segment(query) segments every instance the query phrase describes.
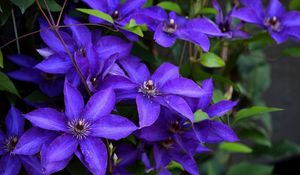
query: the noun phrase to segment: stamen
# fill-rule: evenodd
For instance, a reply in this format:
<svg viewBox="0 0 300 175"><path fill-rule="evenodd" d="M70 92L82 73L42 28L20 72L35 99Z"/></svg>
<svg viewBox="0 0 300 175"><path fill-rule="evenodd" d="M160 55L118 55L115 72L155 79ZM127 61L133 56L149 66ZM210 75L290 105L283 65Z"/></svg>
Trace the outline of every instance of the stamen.
<svg viewBox="0 0 300 175"><path fill-rule="evenodd" d="M5 150L11 154L13 153L10 153L14 150L16 145L17 145L18 141L18 137L14 136L7 138L4 143L4 146Z"/></svg>
<svg viewBox="0 0 300 175"><path fill-rule="evenodd" d="M149 81L144 81L142 86L139 88L138 92L141 92L149 97L158 95L158 93L154 83L152 80L147 80Z"/></svg>
<svg viewBox="0 0 300 175"><path fill-rule="evenodd" d="M68 127L68 128L73 136L80 140L86 138L90 133L90 128L91 126L89 122L83 119L77 119L70 121L67 123Z"/></svg>
<svg viewBox="0 0 300 175"><path fill-rule="evenodd" d="M172 19L169 19L169 21L164 23L163 27L163 31L167 33L172 34L176 31L177 27L177 26L174 19L170 18Z"/></svg>
<svg viewBox="0 0 300 175"><path fill-rule="evenodd" d="M268 18L265 19L264 23L267 27L271 27L272 30L277 31L281 31L282 27L281 28L281 24L279 20L276 16L272 16L274 17Z"/></svg>
<svg viewBox="0 0 300 175"><path fill-rule="evenodd" d="M112 17L115 21L116 20L119 18L119 11L117 10L115 10L112 15Z"/></svg>

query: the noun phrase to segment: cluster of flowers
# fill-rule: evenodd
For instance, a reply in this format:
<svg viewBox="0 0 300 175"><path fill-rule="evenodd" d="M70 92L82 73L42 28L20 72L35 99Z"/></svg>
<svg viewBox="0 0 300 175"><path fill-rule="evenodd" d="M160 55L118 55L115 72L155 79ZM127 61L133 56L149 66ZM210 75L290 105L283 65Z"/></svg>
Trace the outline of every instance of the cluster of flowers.
<svg viewBox="0 0 300 175"><path fill-rule="evenodd" d="M136 35L123 28L131 19L135 19L137 24L146 24L149 30L154 32L154 40L163 47L171 47L177 39L185 40L200 46L205 51L209 51L209 37L214 37L227 39L240 38L249 38L248 34L240 30L244 22L236 26L232 25L232 17L238 18L243 21L256 24L266 29L278 43L285 41L289 36L300 39L300 16L299 12L286 12L278 0L272 0L265 12L259 0L241 0L245 7L240 8L234 7L227 16L223 18L223 13L217 1L213 0L213 5L219 12L216 18L216 24L207 18L188 19L183 17L177 16L175 12L167 13L161 8L157 6L142 8L146 0L128 0L121 4L119 0L83 0L92 8L110 14L114 21L112 24L91 15L89 19L91 23L104 24L114 28L123 33L129 41L124 40L116 36L103 35L99 29L91 31L77 21L67 16L64 17L64 24L71 26L65 30L60 30L60 38L51 30L47 30L48 26L44 21L40 20L41 37L47 47L37 50L45 59L39 63L31 57L20 55L9 56L10 60L22 68L7 74L13 78L38 84L41 90L50 97L58 96L63 90L65 109L56 109L45 107L41 107L24 115L12 106L6 118L6 135L0 131L0 174L18 174L22 164L29 174L51 174L65 168L74 154L91 173L99 175L105 174L108 166L112 167L114 174L128 174L125 168L137 160L141 160L145 165L147 171L153 170L161 175L170 173L165 167L173 160L181 164L189 174L199 174L196 162L193 158L195 154L209 151L204 144L238 141L237 137L230 127L215 119L230 111L238 102L225 100L212 104L213 89L213 83L211 79L203 81L201 86L189 79L180 76L178 67L170 63L162 63L151 76L146 65L142 63L140 59L131 55L132 42L139 40ZM118 115L116 104L136 104L138 117L125 117ZM202 110L210 118L199 122L194 122L194 113L198 110ZM30 121L33 127L24 132L24 119ZM138 140L135 144L124 141L131 134ZM84 92L82 78L91 96ZM75 64L70 57L69 52L74 58ZM154 162L149 160L149 157L154 157ZM123 142L115 142L122 138ZM61 42L61 37L65 43Z"/></svg>

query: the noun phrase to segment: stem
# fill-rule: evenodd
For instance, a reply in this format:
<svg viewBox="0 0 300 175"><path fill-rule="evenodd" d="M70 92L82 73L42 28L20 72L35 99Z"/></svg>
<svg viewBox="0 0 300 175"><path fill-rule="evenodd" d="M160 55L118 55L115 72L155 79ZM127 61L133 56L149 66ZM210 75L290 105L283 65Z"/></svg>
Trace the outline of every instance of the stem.
<svg viewBox="0 0 300 175"><path fill-rule="evenodd" d="M60 22L64 9L66 5L67 0L64 0L64 2L61 10L57 21L56 26L58 26Z"/></svg>
<svg viewBox="0 0 300 175"><path fill-rule="evenodd" d="M187 42L185 40L184 42L181 54L179 64L179 66L180 68L183 62L185 51L186 46Z"/></svg>
<svg viewBox="0 0 300 175"><path fill-rule="evenodd" d="M12 8L12 17L14 32L16 40L17 50L18 54L20 54L21 53L20 48L20 46L18 38L18 33L17 29L15 16L14 11Z"/></svg>
<svg viewBox="0 0 300 175"><path fill-rule="evenodd" d="M222 44L221 56L225 62L228 60L229 47L229 43L226 41L225 40Z"/></svg>

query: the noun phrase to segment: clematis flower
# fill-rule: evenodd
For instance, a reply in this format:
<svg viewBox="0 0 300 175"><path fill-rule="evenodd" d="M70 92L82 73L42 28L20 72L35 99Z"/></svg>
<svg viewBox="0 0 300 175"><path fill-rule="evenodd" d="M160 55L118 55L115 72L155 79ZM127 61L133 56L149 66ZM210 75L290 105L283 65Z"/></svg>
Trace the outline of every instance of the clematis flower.
<svg viewBox="0 0 300 175"><path fill-rule="evenodd" d="M157 119L161 110L161 105L177 112L192 121L194 120L194 115L187 103L182 97L192 97L196 98L201 96L203 92L199 86L191 80L184 78L179 75L179 68L176 66L169 63L163 63L151 76L149 71L145 64L141 63L139 59L135 57L129 57L129 58L120 60L119 62L129 77L109 75L102 84L103 88L107 87L111 87L116 90L118 100L131 99L135 99L139 116L139 122L140 128L152 125Z"/></svg>
<svg viewBox="0 0 300 175"><path fill-rule="evenodd" d="M63 77L62 77L58 75L50 74L52 75L43 72L33 67L37 64L37 61L34 59L28 56L22 55L11 55L7 57L10 61L11 61L21 67L19 68L21 69L7 73L10 77L18 80L23 81L30 82L38 85L41 91L50 97L53 97L58 95L62 92L63 86Z"/></svg>
<svg viewBox="0 0 300 175"><path fill-rule="evenodd" d="M289 37L293 37L300 40L300 12L295 11L287 12L284 7L279 0L270 0L270 2L266 9L264 10L261 0L241 0L241 3L245 6L239 9L238 9L232 13L232 16L244 21L255 24L267 30L271 36L278 44L286 41Z"/></svg>
<svg viewBox="0 0 300 175"><path fill-rule="evenodd" d="M249 37L249 35L241 30L242 24L236 25L238 26L233 26L232 21L232 12L236 10L236 6L233 7L225 17L224 16L223 11L217 0L212 0L213 6L218 12L215 17L216 23L223 34L225 34L223 37L227 39L242 38L244 39Z"/></svg>
<svg viewBox="0 0 300 175"><path fill-rule="evenodd" d="M126 137L134 131L136 127L131 121L123 117L116 115L110 113L114 107L115 103L115 95L112 89L108 89L97 92L90 98L85 107L84 104L83 98L78 90L66 82L64 89L65 112L63 113L51 108L40 108L25 115L26 120L27 119L35 126L46 130L57 131L62 133L48 145L44 145L42 149L42 162L45 174L50 174L64 168L68 163L74 153L88 169L88 170L94 174L105 175L107 164L107 151L105 145L101 140L103 138L117 140Z"/></svg>
<svg viewBox="0 0 300 175"><path fill-rule="evenodd" d="M200 142L205 143L218 143L223 141L234 142L239 140L236 135L232 129L226 125L221 122L213 120L214 119L222 116L231 110L235 106L237 105L237 101L223 100L215 104L210 105L212 100L213 92L214 88L212 79L208 79L202 82L202 88L205 94L198 99L187 100L191 106L192 110L195 112L200 109L207 115L210 119L205 120L198 123L194 124L194 128L196 136Z"/></svg>
<svg viewBox="0 0 300 175"><path fill-rule="evenodd" d="M121 31L129 40L136 41L138 40L138 36L128 31L122 29L125 25L129 23L131 16L145 4L146 0L127 0L122 4L121 5L121 0L103 0L99 1L89 0L83 0L83 2L84 2L94 9L99 10L110 15L113 18L114 22L113 27ZM110 23L106 22L103 20L94 16L90 16L88 20L92 23L97 23L111 25Z"/></svg>
<svg viewBox="0 0 300 175"><path fill-rule="evenodd" d="M15 154L14 151L17 144L24 131L24 119L20 111L16 109L16 108L12 106L9 111L6 117L5 121L7 130L6 135L0 130L0 157L1 155L0 164L0 174L7 175L16 175L20 172L22 165L23 165L28 174L37 175L42 175L42 168L39 161L37 157L24 155Z"/></svg>
<svg viewBox="0 0 300 175"><path fill-rule="evenodd" d="M221 36L223 35L216 24L215 24L210 20L206 18L187 19L181 16L177 16L175 12L170 12L168 15L161 7L156 6L154 7L150 7L140 11L140 12L135 14L133 17L137 22L139 24L146 24L149 29L155 32L154 35L154 40L160 45L164 47L170 47L174 44L177 39L181 39L187 41L192 42L201 47L205 51L209 51L210 43L207 35L214 36Z"/></svg>

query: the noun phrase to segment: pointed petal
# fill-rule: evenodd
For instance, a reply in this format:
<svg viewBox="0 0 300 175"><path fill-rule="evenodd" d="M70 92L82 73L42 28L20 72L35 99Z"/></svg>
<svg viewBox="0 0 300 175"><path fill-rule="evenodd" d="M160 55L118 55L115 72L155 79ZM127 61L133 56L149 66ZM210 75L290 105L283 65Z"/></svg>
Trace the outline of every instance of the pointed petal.
<svg viewBox="0 0 300 175"><path fill-rule="evenodd" d="M44 72L52 74L63 74L67 73L68 70L72 67L73 67L72 63L69 57L65 54L54 54L45 59L41 62L35 66L38 69Z"/></svg>
<svg viewBox="0 0 300 175"><path fill-rule="evenodd" d="M18 175L21 169L21 162L18 157L19 156L11 156L8 154L5 156L1 157L0 162L0 174L3 175Z"/></svg>
<svg viewBox="0 0 300 175"><path fill-rule="evenodd" d="M44 48L36 49L39 54L44 58L46 58L54 54L55 52L49 48L47 47Z"/></svg>
<svg viewBox="0 0 300 175"><path fill-rule="evenodd" d="M106 59L110 57L115 54L119 54L119 58L124 58L124 57L129 55L131 51L132 45L132 43L124 41L118 37L112 36L103 36L105 37L101 37L101 39L97 42L96 47L98 55L102 58Z"/></svg>
<svg viewBox="0 0 300 175"><path fill-rule="evenodd" d="M160 86L164 85L167 81L172 79L179 78L179 68L176 66L170 63L163 63L163 64L159 66L153 74L151 78L158 86Z"/></svg>
<svg viewBox="0 0 300 175"><path fill-rule="evenodd" d="M300 22L300 12L296 11L291 11L286 13L285 13L282 19L282 25L289 26L299 26Z"/></svg>
<svg viewBox="0 0 300 175"><path fill-rule="evenodd" d="M25 118L29 120L33 125L43 129L49 130L60 131L66 131L67 129L67 128L64 115L61 113L51 108L40 108L25 115Z"/></svg>
<svg viewBox="0 0 300 175"><path fill-rule="evenodd" d="M157 103L153 101L147 97L140 94L136 97L136 101L139 117L139 124L140 128L141 128L152 125L157 119L160 113L160 104Z"/></svg>
<svg viewBox="0 0 300 175"><path fill-rule="evenodd" d="M274 31L270 30L269 32L271 36L276 42L278 44L280 44L284 42L288 39L288 37L287 33L283 31L279 32Z"/></svg>
<svg viewBox="0 0 300 175"><path fill-rule="evenodd" d="M300 40L300 26L292 26L294 27L290 27L287 29L287 33L291 36L294 37L299 40Z"/></svg>
<svg viewBox="0 0 300 175"><path fill-rule="evenodd" d="M253 9L255 9L255 11L259 18L262 19L264 16L264 8L261 0L240 0L241 3L245 6L249 7Z"/></svg>
<svg viewBox="0 0 300 175"><path fill-rule="evenodd" d="M7 134L10 136L21 136L23 134L24 130L24 118L22 114L18 109L13 106L12 106L9 111L6 117L5 124L6 122Z"/></svg>
<svg viewBox="0 0 300 175"><path fill-rule="evenodd" d="M156 175L172 175L170 171L169 171L165 168L164 168Z"/></svg>
<svg viewBox="0 0 300 175"><path fill-rule="evenodd" d="M12 78L17 80L24 81L28 82L37 83L41 82L42 78L40 74L42 73L39 70L33 69L22 68L22 69L7 73L8 76Z"/></svg>
<svg viewBox="0 0 300 175"><path fill-rule="evenodd" d="M210 48L210 42L208 36L207 36L204 34L196 31L190 30L181 30L177 31L177 34L180 39L192 42L199 46L204 50L202 51L208 52Z"/></svg>
<svg viewBox="0 0 300 175"><path fill-rule="evenodd" d="M78 142L72 135L68 134L62 134L62 135L58 137L50 143L50 144L47 149L46 158L47 162L55 162L64 160L72 156L72 155L75 151L77 148Z"/></svg>
<svg viewBox="0 0 300 175"><path fill-rule="evenodd" d="M46 79L42 81L39 85L39 87L43 93L50 97L54 97L60 94L63 90L64 82L64 78L62 77L54 77L54 79L50 80L46 80Z"/></svg>
<svg viewBox="0 0 300 175"><path fill-rule="evenodd" d="M173 95L169 95L164 98L167 105L168 105L169 109L173 109L172 110L177 112L183 116L187 118L191 121L193 122L194 120L194 115L186 101L182 98L178 96Z"/></svg>
<svg viewBox="0 0 300 175"><path fill-rule="evenodd" d="M7 58L9 60L21 67L30 68L31 68L38 62L35 59L29 56L23 55L8 55Z"/></svg>
<svg viewBox="0 0 300 175"><path fill-rule="evenodd" d="M118 140L126 137L138 128L130 121L130 120L124 117L112 114L111 115L107 115L102 117L93 123L95 124L92 125L91 134L93 136L95 136L109 139Z"/></svg>
<svg viewBox="0 0 300 175"><path fill-rule="evenodd" d="M66 25L70 25L70 28L72 32L72 35L76 42L77 46L82 47L83 47L91 43L91 34L89 30L86 26L82 25L73 25L75 24L79 24L79 22L67 16L64 17L64 22Z"/></svg>
<svg viewBox="0 0 300 175"><path fill-rule="evenodd" d="M65 113L66 117L70 120L78 118L84 107L84 101L82 96L78 90L69 83L66 81L65 80L64 91L64 95L65 109Z"/></svg>
<svg viewBox="0 0 300 175"><path fill-rule="evenodd" d="M208 115L210 117L218 117L223 116L223 115L231 110L232 110L233 107L237 105L238 102L236 101L222 100L224 101L221 101L217 103L212 105L207 109L205 111Z"/></svg>
<svg viewBox="0 0 300 175"><path fill-rule="evenodd" d="M187 24L186 25L187 30L190 30L201 33L214 36L221 36L223 35L219 28L214 22L207 18L194 18L196 19L189 20Z"/></svg>
<svg viewBox="0 0 300 175"><path fill-rule="evenodd" d="M125 59L123 59L119 61L121 65L124 69L128 75L130 79L134 82L138 84L142 84L143 82L148 80L150 77L150 73L146 65L140 62L140 59L132 56Z"/></svg>
<svg viewBox="0 0 300 175"><path fill-rule="evenodd" d="M263 23L262 19L260 19L257 15L255 10L251 8L245 7L238 9L232 12L232 16L239 19L243 21L249 22L250 23L261 24Z"/></svg>
<svg viewBox="0 0 300 175"><path fill-rule="evenodd" d="M139 9L145 4L146 0L126 0L124 4L121 6L120 10L120 14L123 15L128 15L128 14L133 12L134 11Z"/></svg>
<svg viewBox="0 0 300 175"><path fill-rule="evenodd" d="M166 123L162 123L160 119L160 117L154 124L148 127L145 127L140 130L139 130L137 134L139 138L144 140L152 142L157 141L161 141L165 140L171 136L171 134L168 129L166 125Z"/></svg>
<svg viewBox="0 0 300 175"><path fill-rule="evenodd" d="M13 152L14 154L31 155L37 154L41 149L43 144L44 144L48 141L55 139L58 135L57 133L50 131L42 129L35 127L33 127L25 132L20 138Z"/></svg>
<svg viewBox="0 0 300 175"><path fill-rule="evenodd" d="M172 150L170 153L171 156L173 160L174 160L183 166L184 169L188 172L193 175L199 175L199 172L198 167L196 162L192 156L184 152L181 152L177 150Z"/></svg>
<svg viewBox="0 0 300 175"><path fill-rule="evenodd" d="M104 175L106 174L107 160L107 152L105 144L98 138L94 138L90 137L81 142L80 143L80 149L82 153L83 157L85 163L84 164L88 166L87 168L94 174L100 175Z"/></svg>
<svg viewBox="0 0 300 175"><path fill-rule="evenodd" d="M179 78L173 79L165 83L163 87L160 88L160 91L164 94L171 94L183 96L190 97L196 97L194 98L201 97L201 96L206 93L198 85L191 80L186 78L181 77Z"/></svg>
<svg viewBox="0 0 300 175"><path fill-rule="evenodd" d="M266 14L269 18L270 17L276 16L279 17L283 14L285 13L285 8L282 3L278 0L270 0L268 7L267 5Z"/></svg>
<svg viewBox="0 0 300 175"><path fill-rule="evenodd" d="M103 0L99 1L91 0L81 0L84 2L89 5L92 9L95 9L99 10L103 12L107 12L108 8L108 4L106 3L109 1Z"/></svg>
<svg viewBox="0 0 300 175"><path fill-rule="evenodd" d="M101 89L104 89L110 87L115 90L131 90L137 88L138 85L127 78L122 76L112 75L107 77L106 77L104 81L101 85Z"/></svg>
<svg viewBox="0 0 300 175"><path fill-rule="evenodd" d="M211 79L207 79L202 82L202 88L204 92L204 95L199 98L198 102L197 109L202 109L202 110L206 108L210 103L212 99L214 87L213 86L213 80Z"/></svg>
<svg viewBox="0 0 300 175"><path fill-rule="evenodd" d="M217 25L218 24L222 23L224 18L223 17L223 13L222 9L219 4L217 0L212 0L213 7L218 11L218 12L215 17L216 21Z"/></svg>
<svg viewBox="0 0 300 175"><path fill-rule="evenodd" d="M41 167L40 161L37 157L33 156L19 156L22 162L23 166L24 166L27 173L31 175L39 175L43 174L42 169L42 165Z"/></svg>
<svg viewBox="0 0 300 175"><path fill-rule="evenodd" d="M154 40L160 45L164 47L171 47L175 42L177 38L177 36L173 34L167 34L167 33L163 31L163 24L161 23L156 29L154 35Z"/></svg>
<svg viewBox="0 0 300 175"><path fill-rule="evenodd" d="M161 168L166 166L171 160L170 161L170 157L167 152L166 149L163 148L158 145L155 144L153 147L153 152L154 156L155 164L157 170Z"/></svg>
<svg viewBox="0 0 300 175"><path fill-rule="evenodd" d="M97 120L101 117L111 113L115 105L115 95L114 91L110 88L108 89L102 90L94 94L87 103L83 112L82 116L86 119L93 121Z"/></svg>

